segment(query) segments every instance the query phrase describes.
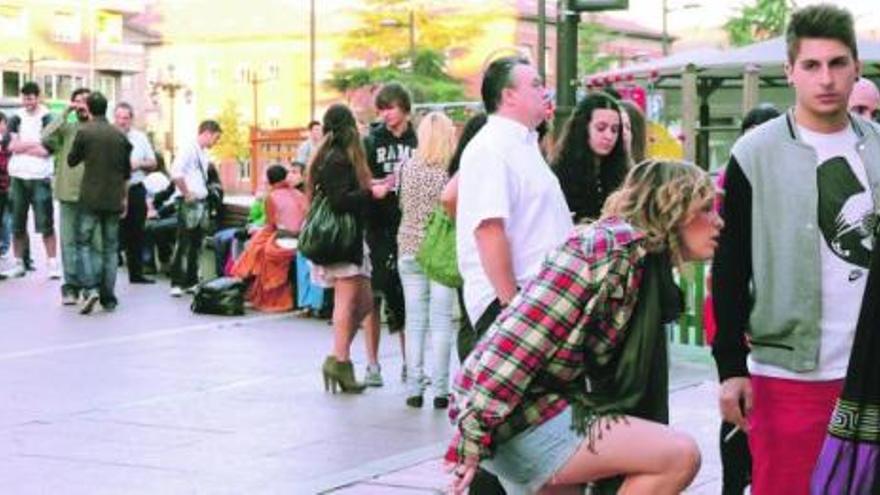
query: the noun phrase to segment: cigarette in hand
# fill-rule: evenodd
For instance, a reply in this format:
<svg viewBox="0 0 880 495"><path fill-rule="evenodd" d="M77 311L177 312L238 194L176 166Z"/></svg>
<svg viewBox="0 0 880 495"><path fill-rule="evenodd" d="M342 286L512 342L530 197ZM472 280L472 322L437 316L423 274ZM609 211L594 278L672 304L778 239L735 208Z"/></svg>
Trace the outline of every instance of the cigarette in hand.
<svg viewBox="0 0 880 495"><path fill-rule="evenodd" d="M723 439L723 443L728 443L737 433L741 431L741 430L740 426L736 425Z"/></svg>

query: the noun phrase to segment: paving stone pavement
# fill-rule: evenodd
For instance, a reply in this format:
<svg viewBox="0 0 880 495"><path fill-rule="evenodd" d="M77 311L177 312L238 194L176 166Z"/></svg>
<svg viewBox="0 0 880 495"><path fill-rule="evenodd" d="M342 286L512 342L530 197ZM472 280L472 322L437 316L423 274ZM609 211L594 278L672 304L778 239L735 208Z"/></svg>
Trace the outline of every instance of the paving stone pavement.
<svg viewBox="0 0 880 495"><path fill-rule="evenodd" d="M716 495L721 493L721 466L718 448L718 433L719 417L716 407L717 385L708 350L704 349L672 345L671 350L671 376L670 413L672 426L691 435L698 442L702 455L702 464L700 472L686 493L696 495ZM446 444L437 446L437 455L402 468L379 473L337 489L331 490L327 493L350 495L376 495L439 494L444 493L451 479L445 472L441 456Z"/></svg>
<svg viewBox="0 0 880 495"><path fill-rule="evenodd" d="M86 318L59 303L59 281L49 281L41 268L24 278L0 283L0 493L17 495L188 494L398 494L441 493L448 482L439 459L452 432L444 412L431 409L414 410L404 406L405 391L399 379L401 360L397 339L384 335L380 352L387 386L356 396L325 394L318 369L331 344L331 329L324 321L252 313L240 318L207 317L190 313L188 298L170 299L167 280L153 286L129 286L122 272L118 284L119 307L114 313L99 312ZM703 467L689 494L720 494L714 373L706 349L674 347L671 354L671 412L673 425L696 437L703 453ZM363 341L355 340L353 358L360 374L364 367Z"/></svg>

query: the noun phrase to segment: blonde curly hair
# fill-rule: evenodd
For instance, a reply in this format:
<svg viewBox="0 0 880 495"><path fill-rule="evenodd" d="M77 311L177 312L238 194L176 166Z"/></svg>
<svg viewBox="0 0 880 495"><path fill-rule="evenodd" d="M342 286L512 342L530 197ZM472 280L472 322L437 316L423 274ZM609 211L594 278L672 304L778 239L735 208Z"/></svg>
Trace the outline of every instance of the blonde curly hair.
<svg viewBox="0 0 880 495"><path fill-rule="evenodd" d="M679 266L684 262L679 234L679 228L690 220L695 211L712 204L717 193L717 189L708 173L691 163L675 161L646 160L633 167L627 175L622 186L608 197L603 208L602 218L615 217L621 218L645 233L647 240L647 248L651 253L668 249L672 262Z"/></svg>

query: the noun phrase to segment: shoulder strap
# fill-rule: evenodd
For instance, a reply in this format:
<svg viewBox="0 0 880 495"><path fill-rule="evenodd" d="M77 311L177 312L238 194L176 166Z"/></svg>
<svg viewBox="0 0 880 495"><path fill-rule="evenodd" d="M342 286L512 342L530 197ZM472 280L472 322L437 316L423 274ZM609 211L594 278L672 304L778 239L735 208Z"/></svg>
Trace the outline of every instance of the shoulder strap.
<svg viewBox="0 0 880 495"><path fill-rule="evenodd" d="M196 144L197 148L196 158L197 160L197 166L203 179L204 185L207 191L208 187L208 180L207 173L205 169L202 165L201 156L201 148Z"/></svg>

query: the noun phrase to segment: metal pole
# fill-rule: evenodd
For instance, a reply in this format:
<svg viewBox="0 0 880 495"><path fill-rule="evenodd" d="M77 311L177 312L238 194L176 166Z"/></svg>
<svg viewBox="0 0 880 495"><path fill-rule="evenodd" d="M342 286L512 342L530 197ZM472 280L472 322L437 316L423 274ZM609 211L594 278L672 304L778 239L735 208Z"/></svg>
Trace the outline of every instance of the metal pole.
<svg viewBox="0 0 880 495"><path fill-rule="evenodd" d="M35 65L34 56L34 52L32 48L28 51L28 81L34 81L34 63Z"/></svg>
<svg viewBox="0 0 880 495"><path fill-rule="evenodd" d="M541 78L546 83L546 62L545 58L546 50L546 0L538 0L538 51L537 55L538 71Z"/></svg>
<svg viewBox="0 0 880 495"><path fill-rule="evenodd" d="M564 123L572 112L575 104L575 86L577 70L577 27L579 20L579 14L569 8L568 2L564 0L559 3L557 27L557 107L555 115L554 129L562 129Z"/></svg>
<svg viewBox="0 0 880 495"><path fill-rule="evenodd" d="M414 8L411 4L409 12L409 38L410 60L411 70L415 71L416 48L415 47L415 15Z"/></svg>
<svg viewBox="0 0 880 495"><path fill-rule="evenodd" d="M253 128L257 130L259 121L258 118L258 87L259 81L256 75L256 73L252 73L250 79L252 85L253 101Z"/></svg>
<svg viewBox="0 0 880 495"><path fill-rule="evenodd" d="M88 10L90 21L90 25L91 31L89 39L89 87L96 88L96 62L97 40L97 12L95 8L94 0L89 0L89 6Z"/></svg>
<svg viewBox="0 0 880 495"><path fill-rule="evenodd" d="M667 0L662 0L662 52L665 57L669 54L669 40L667 18L669 11L667 3Z"/></svg>
<svg viewBox="0 0 880 495"><path fill-rule="evenodd" d="M310 0L310 120L315 120L316 102L316 23L315 0Z"/></svg>

